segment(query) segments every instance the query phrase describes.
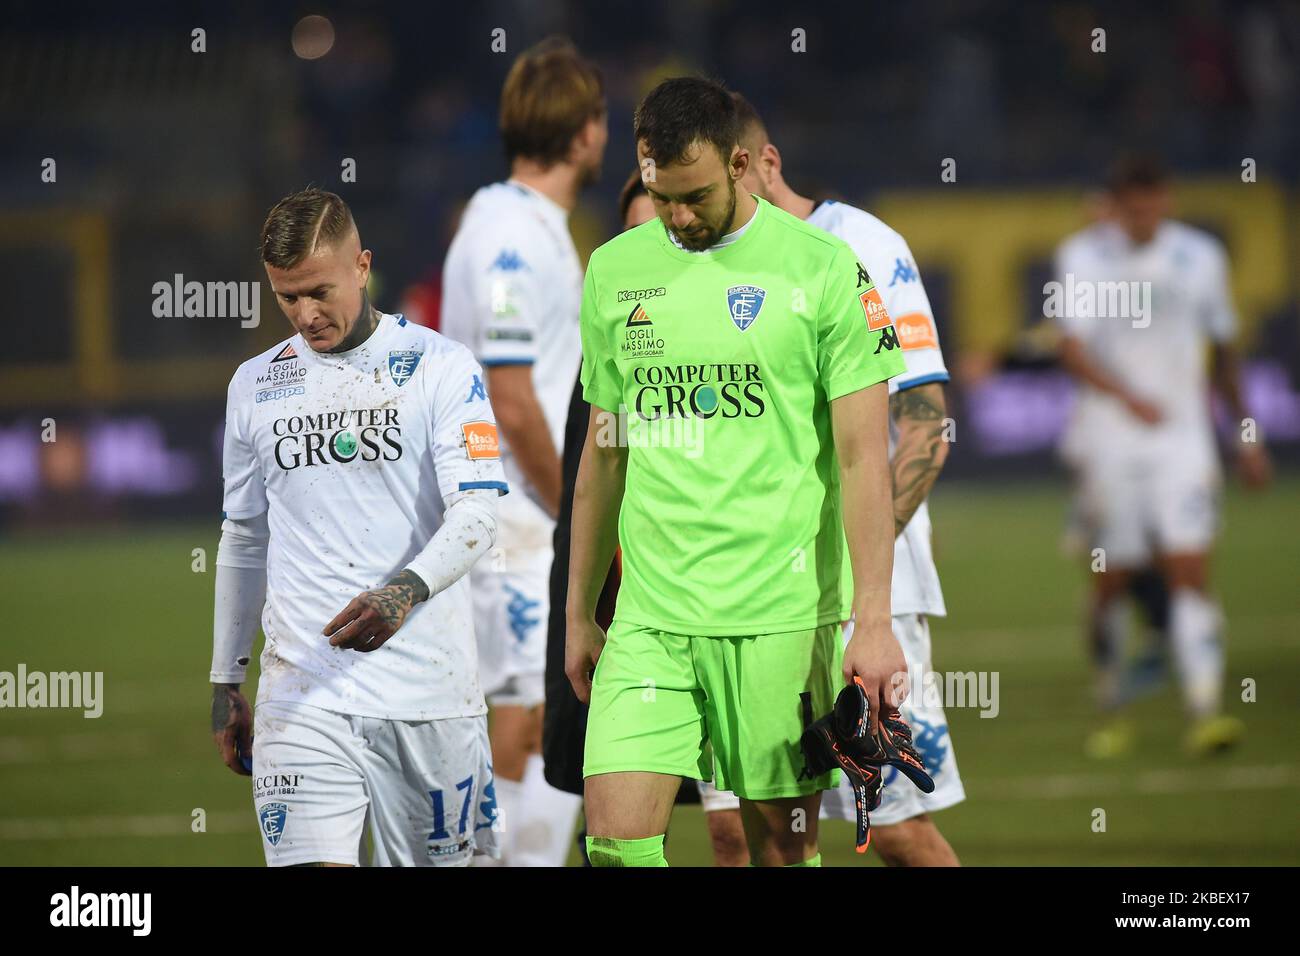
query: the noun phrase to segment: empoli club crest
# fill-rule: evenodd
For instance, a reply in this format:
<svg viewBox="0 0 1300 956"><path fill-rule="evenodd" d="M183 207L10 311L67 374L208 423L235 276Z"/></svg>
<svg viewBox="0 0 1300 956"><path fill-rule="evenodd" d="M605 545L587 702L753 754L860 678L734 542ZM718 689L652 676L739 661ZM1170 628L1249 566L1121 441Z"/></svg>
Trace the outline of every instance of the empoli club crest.
<svg viewBox="0 0 1300 956"><path fill-rule="evenodd" d="M757 318L762 306L766 293L764 289L750 285L732 286L727 291L727 300L731 319L738 329L743 332L749 328Z"/></svg>
<svg viewBox="0 0 1300 956"><path fill-rule="evenodd" d="M389 353L388 360L388 368L393 381L400 387L410 380L422 356L422 352L415 350L394 350Z"/></svg>
<svg viewBox="0 0 1300 956"><path fill-rule="evenodd" d="M259 818L264 837L271 846L277 846L283 834L287 813L287 804L280 802L266 803L259 809Z"/></svg>

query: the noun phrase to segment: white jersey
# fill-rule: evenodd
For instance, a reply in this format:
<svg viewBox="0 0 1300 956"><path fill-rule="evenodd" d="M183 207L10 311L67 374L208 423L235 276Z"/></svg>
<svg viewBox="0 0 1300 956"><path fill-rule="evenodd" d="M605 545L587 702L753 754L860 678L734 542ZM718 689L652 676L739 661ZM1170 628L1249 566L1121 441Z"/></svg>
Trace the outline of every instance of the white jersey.
<svg viewBox="0 0 1300 956"><path fill-rule="evenodd" d="M567 225L568 214L561 206L529 187L512 180L480 188L468 204L444 264L441 330L448 336L467 345L483 365L523 364L531 366L532 383L557 452L562 447L569 403L582 359L578 317L584 275ZM514 494L502 502L499 541L504 548L550 546L553 523L541 507L537 494L503 440L503 467Z"/></svg>
<svg viewBox="0 0 1300 956"><path fill-rule="evenodd" d="M932 382L946 382L950 379L941 352L933 312L909 248L903 237L879 219L856 207L828 200L818 205L806 221L848 242L876 284L899 338L907 370L888 381L889 393ZM900 535L896 536L892 592L892 612L895 616L908 614L947 615L932 551L930 518L927 503L922 503ZM890 452L892 457L896 435L891 423Z"/></svg>
<svg viewBox="0 0 1300 956"><path fill-rule="evenodd" d="M317 354L297 335L239 366L229 386L223 459L224 509L229 518L248 518L267 511L270 531L263 629L266 636L257 701L291 701L351 715L410 721L482 715L486 710L479 686L468 582L464 578L415 608L383 648L367 654L330 646L322 628L362 591L384 585L425 547L441 523L445 497L469 489L507 490L499 459L495 420L483 389L482 372L467 348L399 316L384 314L367 342L343 354Z"/></svg>
<svg viewBox="0 0 1300 956"><path fill-rule="evenodd" d="M1165 221L1146 245L1136 246L1118 225L1107 223L1092 226L1066 239L1058 249L1056 269L1061 292L1057 320L1065 333L1079 340L1091 359L1135 393L1158 406L1164 419L1154 427L1141 423L1118 399L1081 385L1080 402L1062 447L1067 460L1076 464L1100 454L1152 454L1162 456L1175 451L1183 461L1216 462L1205 362L1207 344L1232 340L1237 326L1229 287L1227 255L1221 243L1209 234L1179 222Z"/></svg>

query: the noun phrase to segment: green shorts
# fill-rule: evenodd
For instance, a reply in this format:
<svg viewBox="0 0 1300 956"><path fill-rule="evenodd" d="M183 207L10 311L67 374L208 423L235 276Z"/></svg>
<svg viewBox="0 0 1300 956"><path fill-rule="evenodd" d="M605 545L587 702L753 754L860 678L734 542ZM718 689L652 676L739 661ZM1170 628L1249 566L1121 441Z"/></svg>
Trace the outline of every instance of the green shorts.
<svg viewBox="0 0 1300 956"><path fill-rule="evenodd" d="M818 717L830 711L841 685L842 638L839 623L808 630L743 637L693 637L674 634L615 620L595 670L585 745L584 777L627 771L646 771L707 780L748 800L763 800L803 796L835 786L837 772L799 780L804 764L799 744L803 723L800 694L810 692L813 713Z"/></svg>

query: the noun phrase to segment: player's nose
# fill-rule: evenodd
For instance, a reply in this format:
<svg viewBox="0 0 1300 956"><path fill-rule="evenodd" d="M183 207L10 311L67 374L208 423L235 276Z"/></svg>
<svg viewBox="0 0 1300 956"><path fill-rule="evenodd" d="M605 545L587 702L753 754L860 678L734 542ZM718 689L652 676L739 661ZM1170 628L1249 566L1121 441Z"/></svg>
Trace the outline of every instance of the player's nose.
<svg viewBox="0 0 1300 956"><path fill-rule="evenodd" d="M695 216L688 206L684 205L674 205L671 211L672 221L674 226L679 229L685 229L693 223Z"/></svg>

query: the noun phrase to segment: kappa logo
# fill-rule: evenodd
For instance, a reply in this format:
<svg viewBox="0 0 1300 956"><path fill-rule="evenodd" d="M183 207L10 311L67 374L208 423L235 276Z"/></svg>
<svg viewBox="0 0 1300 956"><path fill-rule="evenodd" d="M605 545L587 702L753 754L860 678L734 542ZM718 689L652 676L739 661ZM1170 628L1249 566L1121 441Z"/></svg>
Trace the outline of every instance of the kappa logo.
<svg viewBox="0 0 1300 956"><path fill-rule="evenodd" d="M486 421L476 421L461 424L467 456L470 460L496 459L500 457L499 437L496 425Z"/></svg>
<svg viewBox="0 0 1300 956"><path fill-rule="evenodd" d="M892 324L889 314L877 289L873 287L858 295L867 320L867 326L870 331L876 331L884 328Z"/></svg>
<svg viewBox="0 0 1300 956"><path fill-rule="evenodd" d="M899 346L899 340L896 332L893 326L886 326L881 333L877 346L872 354L878 354L882 349L890 351Z"/></svg>
<svg viewBox="0 0 1300 956"><path fill-rule="evenodd" d="M505 272L531 271L515 249L502 249L490 267L489 271L494 270Z"/></svg>
<svg viewBox="0 0 1300 956"><path fill-rule="evenodd" d="M919 279L919 274L911 263L900 258L896 258L894 272L889 285L891 288L900 281L906 283Z"/></svg>
<svg viewBox="0 0 1300 956"><path fill-rule="evenodd" d="M766 291L760 287L748 285L730 287L727 291L727 300L730 316L736 327L742 332L746 331L757 319L765 298Z"/></svg>
<svg viewBox="0 0 1300 956"><path fill-rule="evenodd" d="M293 396L304 395L306 390L304 385L290 385L292 386L275 387L263 389L255 393L255 402L259 404L268 401L274 401Z"/></svg>
<svg viewBox="0 0 1300 956"><path fill-rule="evenodd" d="M473 379L468 397L463 404L468 404L476 400L487 400L485 388L481 378L478 374L474 374Z"/></svg>
<svg viewBox="0 0 1300 956"><path fill-rule="evenodd" d="M271 364L278 362L297 358L297 353L293 346L292 342L288 342L273 358Z"/></svg>
<svg viewBox="0 0 1300 956"><path fill-rule="evenodd" d="M277 846L283 835L287 817L287 804L280 802L263 804L259 811L259 818L264 837L271 846Z"/></svg>
<svg viewBox="0 0 1300 956"><path fill-rule="evenodd" d="M865 285L869 287L874 284L869 274L865 268L860 262L856 262L857 270L857 288L861 288Z"/></svg>
<svg viewBox="0 0 1300 956"><path fill-rule="evenodd" d="M407 383L413 375L422 357L422 352L415 350L394 350L389 353L388 360L388 369L393 382L400 387Z"/></svg>
<svg viewBox="0 0 1300 956"><path fill-rule="evenodd" d="M618 290L617 302L621 302L632 300L649 299L647 298L662 296L666 294L666 288L662 287L658 288L631 290Z"/></svg>

